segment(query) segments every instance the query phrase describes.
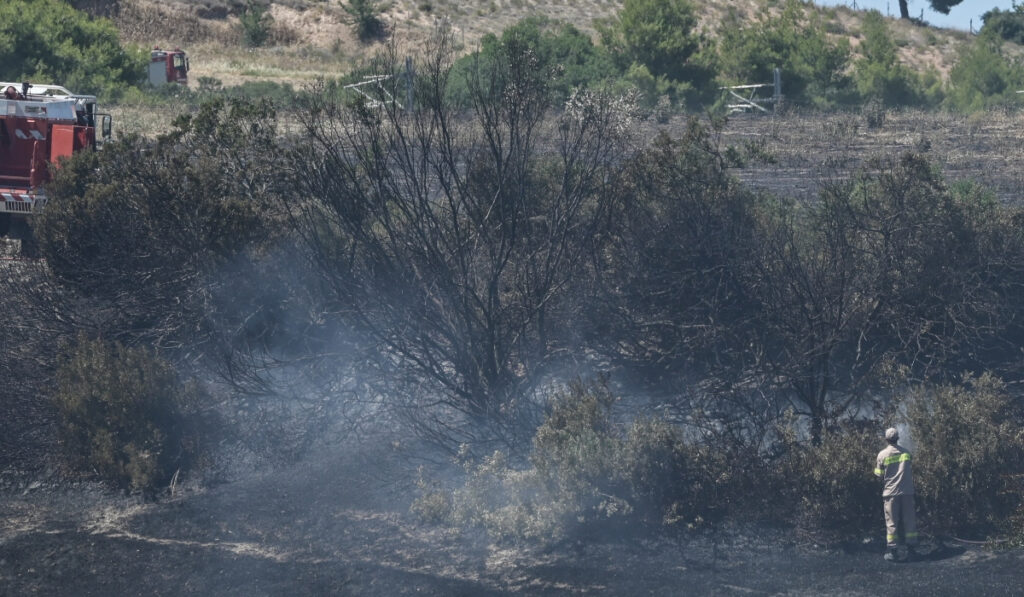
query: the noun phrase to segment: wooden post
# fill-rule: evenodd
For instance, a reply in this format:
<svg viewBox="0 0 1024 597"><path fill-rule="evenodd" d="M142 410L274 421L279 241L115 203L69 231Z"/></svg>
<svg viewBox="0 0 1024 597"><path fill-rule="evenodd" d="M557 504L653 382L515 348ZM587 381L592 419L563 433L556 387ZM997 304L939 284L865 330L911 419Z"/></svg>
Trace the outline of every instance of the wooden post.
<svg viewBox="0 0 1024 597"><path fill-rule="evenodd" d="M782 100L782 88L781 69L777 67L773 69L773 96L775 109L777 110L778 105Z"/></svg>
<svg viewBox="0 0 1024 597"><path fill-rule="evenodd" d="M407 56L406 61L406 70L405 74L406 82L406 111L410 113L413 109L413 89L414 81L413 62L411 56Z"/></svg>

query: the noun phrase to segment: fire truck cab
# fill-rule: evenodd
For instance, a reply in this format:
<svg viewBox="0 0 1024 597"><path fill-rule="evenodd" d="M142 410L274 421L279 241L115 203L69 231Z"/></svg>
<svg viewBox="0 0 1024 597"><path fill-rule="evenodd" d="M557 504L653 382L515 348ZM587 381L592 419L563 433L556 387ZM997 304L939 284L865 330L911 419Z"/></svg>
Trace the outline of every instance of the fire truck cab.
<svg viewBox="0 0 1024 597"><path fill-rule="evenodd" d="M152 86L160 86L170 83L175 83L188 86L187 74L189 69L189 61L186 53L179 48L172 50L162 50L156 46L151 52L151 59L148 71L149 81Z"/></svg>
<svg viewBox="0 0 1024 597"><path fill-rule="evenodd" d="M50 168L59 166L59 159L85 149L94 149L97 145L97 127L100 131L99 141L109 139L111 134L111 116L97 112L96 96L75 94L60 86L0 82L0 235L11 234L22 238L23 252L30 233L27 226L27 218L41 210L46 200L42 185L50 179Z"/></svg>

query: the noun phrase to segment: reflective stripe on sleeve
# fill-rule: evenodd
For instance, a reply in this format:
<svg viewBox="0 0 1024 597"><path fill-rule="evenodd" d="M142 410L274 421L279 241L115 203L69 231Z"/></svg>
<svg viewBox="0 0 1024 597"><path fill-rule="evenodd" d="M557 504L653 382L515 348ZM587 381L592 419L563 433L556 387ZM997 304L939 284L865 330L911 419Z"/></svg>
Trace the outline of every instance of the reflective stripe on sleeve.
<svg viewBox="0 0 1024 597"><path fill-rule="evenodd" d="M874 470L874 474L877 476L882 476L884 471L880 468L875 468Z"/></svg>

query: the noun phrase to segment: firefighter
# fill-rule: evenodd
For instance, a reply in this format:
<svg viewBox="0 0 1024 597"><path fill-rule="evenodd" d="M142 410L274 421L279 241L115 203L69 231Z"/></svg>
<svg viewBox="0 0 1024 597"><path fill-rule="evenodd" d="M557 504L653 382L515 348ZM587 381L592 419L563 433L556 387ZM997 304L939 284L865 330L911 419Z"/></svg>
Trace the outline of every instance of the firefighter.
<svg viewBox="0 0 1024 597"><path fill-rule="evenodd" d="M906 545L911 551L917 543L918 536L916 526L914 504L914 488L912 472L911 454L898 444L899 434L895 428L890 428L884 433L888 446L878 454L874 474L884 480L882 496L886 526L887 550L884 558L888 561L894 561L906 557L900 555L900 547Z"/></svg>

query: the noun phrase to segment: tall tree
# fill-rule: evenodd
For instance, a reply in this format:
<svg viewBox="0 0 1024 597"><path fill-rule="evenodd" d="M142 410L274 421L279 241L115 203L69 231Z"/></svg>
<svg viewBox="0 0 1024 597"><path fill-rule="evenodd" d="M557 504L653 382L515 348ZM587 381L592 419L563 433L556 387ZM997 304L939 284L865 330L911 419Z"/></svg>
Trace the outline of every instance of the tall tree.
<svg viewBox="0 0 1024 597"><path fill-rule="evenodd" d="M944 14L949 14L951 8L961 3L963 0L929 0L930 7L937 12ZM910 19L908 0L899 0L899 3L901 18L906 19Z"/></svg>
<svg viewBox="0 0 1024 597"><path fill-rule="evenodd" d="M460 117L448 100L452 39L446 33L416 69L416 109L407 112L386 101L376 108L335 106L330 95L312 95L303 116L306 139L295 163L306 200L293 203L295 217L338 315L382 350L380 365L396 383L408 384L409 392L388 391L389 399L426 435L453 446L478 438L481 422L503 439L513 439L529 406L526 400L562 354L567 290L574 288L589 240L594 238L626 148L621 142L632 124L619 119L620 111L604 98L584 92L572 96L555 121L548 117L550 72L542 69L528 45L515 38L503 39L494 56L482 56L468 75L472 117ZM396 72L401 66L393 51L381 57L375 72Z"/></svg>

